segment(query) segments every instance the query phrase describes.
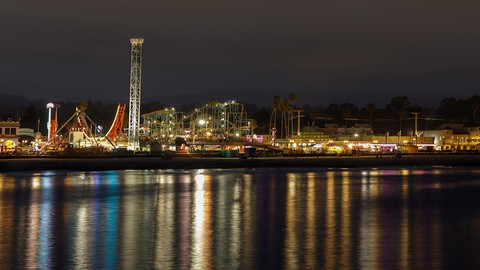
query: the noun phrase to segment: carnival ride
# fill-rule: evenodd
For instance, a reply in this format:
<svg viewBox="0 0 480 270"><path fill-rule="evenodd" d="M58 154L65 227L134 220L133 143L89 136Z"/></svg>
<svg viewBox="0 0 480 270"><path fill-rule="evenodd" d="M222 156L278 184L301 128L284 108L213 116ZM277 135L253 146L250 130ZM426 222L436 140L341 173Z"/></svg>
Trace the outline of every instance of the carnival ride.
<svg viewBox="0 0 480 270"><path fill-rule="evenodd" d="M106 133L105 138L106 138L112 141L116 141L122 138L125 138L125 135L123 131L123 124L125 115L126 105L127 104L118 104L118 105L114 120L108 132Z"/></svg>
<svg viewBox="0 0 480 270"><path fill-rule="evenodd" d="M255 120L247 118L247 114L242 103L234 101L220 102L215 99L187 114L178 111L174 108L167 108L142 115L143 124L140 128L141 140L154 141L163 144L173 144L177 138L181 138L190 144L210 142L240 142L244 136L251 134L255 126ZM56 152L71 148L101 147L107 150L118 148L127 147L127 139L124 132L124 120L126 113L126 104L119 104L112 124L107 133L103 135L93 120L86 114L87 104L82 102L76 108L75 112L58 130L52 125L51 136L47 143L39 150Z"/></svg>
<svg viewBox="0 0 480 270"><path fill-rule="evenodd" d="M56 126L52 126L51 134L53 134L41 148L39 152L54 152L65 151L66 149L81 148L97 149L94 151L102 151L118 147L121 140L125 138L123 134L123 120L125 112L125 104L119 104L117 110L112 126L106 136L103 135L98 127L86 113L87 105L86 103L80 103L76 108L75 113L56 131Z"/></svg>
<svg viewBox="0 0 480 270"><path fill-rule="evenodd" d="M253 119L248 119L243 104L235 101L220 102L213 99L203 106L195 109L192 113L186 114L177 111L173 108L169 108L152 112L142 115L143 121L143 136L163 143L168 142L172 142L178 137L183 138L191 144L202 141L226 142L239 141L243 136L251 134L255 126Z"/></svg>
<svg viewBox="0 0 480 270"><path fill-rule="evenodd" d="M112 124L105 136L97 126L86 114L87 104L83 103L78 105L74 114L57 130L57 114L58 104L49 103L48 139L40 151L60 151L68 149L95 147L110 150L114 148L125 148L134 151L142 150L140 146L153 141L163 144L174 144L180 139L191 144L206 142L240 142L245 135L251 135L255 125L255 121L247 118L247 114L242 104L235 101L220 102L213 99L205 105L188 114L176 111L175 108L168 108L141 115L143 119L143 126L140 121L140 108L142 61L142 47L144 40L140 38L130 38L131 46L130 97L129 103L127 135L125 136L123 124L126 112L126 104L119 104ZM52 109L55 109L54 120L51 116Z"/></svg>

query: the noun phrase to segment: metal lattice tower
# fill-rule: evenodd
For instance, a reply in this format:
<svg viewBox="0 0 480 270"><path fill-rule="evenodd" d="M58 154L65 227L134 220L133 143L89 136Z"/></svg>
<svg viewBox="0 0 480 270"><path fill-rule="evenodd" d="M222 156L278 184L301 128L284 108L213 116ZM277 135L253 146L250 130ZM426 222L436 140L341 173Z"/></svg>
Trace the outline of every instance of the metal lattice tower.
<svg viewBox="0 0 480 270"><path fill-rule="evenodd" d="M142 47L144 40L143 38L131 38L130 41L132 45L131 48L131 61L130 84L130 92L129 115L128 142L128 149L135 151L139 149L139 137L140 115L141 82L142 60Z"/></svg>

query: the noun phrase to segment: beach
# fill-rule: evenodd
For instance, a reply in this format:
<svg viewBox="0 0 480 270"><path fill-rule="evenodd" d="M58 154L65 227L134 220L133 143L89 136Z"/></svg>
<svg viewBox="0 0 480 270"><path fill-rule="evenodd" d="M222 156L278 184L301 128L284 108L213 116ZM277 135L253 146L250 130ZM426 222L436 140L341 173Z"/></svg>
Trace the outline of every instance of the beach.
<svg viewBox="0 0 480 270"><path fill-rule="evenodd" d="M252 159L197 157L173 157L166 159L161 157L143 156L109 157L11 157L0 159L0 172L17 171L69 170L82 171L107 170L152 169L206 169L225 168L288 167L346 168L364 167L368 168L408 166L431 166L464 167L480 166L480 155L404 155L400 158L387 155L380 157L370 156L345 156L335 157L329 156L307 157L257 157Z"/></svg>

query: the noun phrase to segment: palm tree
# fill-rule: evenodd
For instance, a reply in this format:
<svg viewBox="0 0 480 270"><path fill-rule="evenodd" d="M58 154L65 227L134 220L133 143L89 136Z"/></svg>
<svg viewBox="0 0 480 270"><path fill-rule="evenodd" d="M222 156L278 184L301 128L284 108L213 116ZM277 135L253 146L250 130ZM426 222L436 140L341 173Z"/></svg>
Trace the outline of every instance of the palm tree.
<svg viewBox="0 0 480 270"><path fill-rule="evenodd" d="M404 96L398 96L391 99L390 106L400 117L400 130L402 130L402 123L403 115L405 112L405 111L410 104L408 97Z"/></svg>
<svg viewBox="0 0 480 270"><path fill-rule="evenodd" d="M281 102L280 96L276 95L273 97L272 106L272 113L270 119L270 130L272 130L272 128L276 128L277 112L280 108L280 100ZM272 119L273 121L273 127L272 124Z"/></svg>
<svg viewBox="0 0 480 270"><path fill-rule="evenodd" d="M473 113L473 120L476 124L476 114L479 109L480 111L480 96L476 95L471 98L471 106Z"/></svg>
<svg viewBox="0 0 480 270"><path fill-rule="evenodd" d="M290 105L290 118L288 119L291 119L290 127L289 132L291 132L292 135L293 133L294 125L293 116L294 108L294 104L296 101L296 94L294 93L290 93L288 98Z"/></svg>
<svg viewBox="0 0 480 270"><path fill-rule="evenodd" d="M283 139L283 131L285 128L285 137L288 137L287 118L286 112L287 114L289 110L289 106L288 101L286 98L282 98L281 100L280 107L280 111L282 112L281 131L281 136Z"/></svg>
<svg viewBox="0 0 480 270"><path fill-rule="evenodd" d="M340 106L341 108L342 115L345 117L345 127L348 128L348 117L351 116L355 109L354 105L350 103L345 103Z"/></svg>

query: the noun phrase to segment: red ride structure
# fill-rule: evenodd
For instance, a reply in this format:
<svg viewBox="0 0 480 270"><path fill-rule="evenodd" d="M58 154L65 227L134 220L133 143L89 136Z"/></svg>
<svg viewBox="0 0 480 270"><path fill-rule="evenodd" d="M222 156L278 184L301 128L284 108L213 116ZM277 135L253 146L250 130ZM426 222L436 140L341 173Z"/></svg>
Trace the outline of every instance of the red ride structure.
<svg viewBox="0 0 480 270"><path fill-rule="evenodd" d="M107 139L112 140L112 141L117 140L121 137L124 137L123 126L124 119L126 107L126 104L118 104L117 111L113 122L112 125L109 130L105 136Z"/></svg>

